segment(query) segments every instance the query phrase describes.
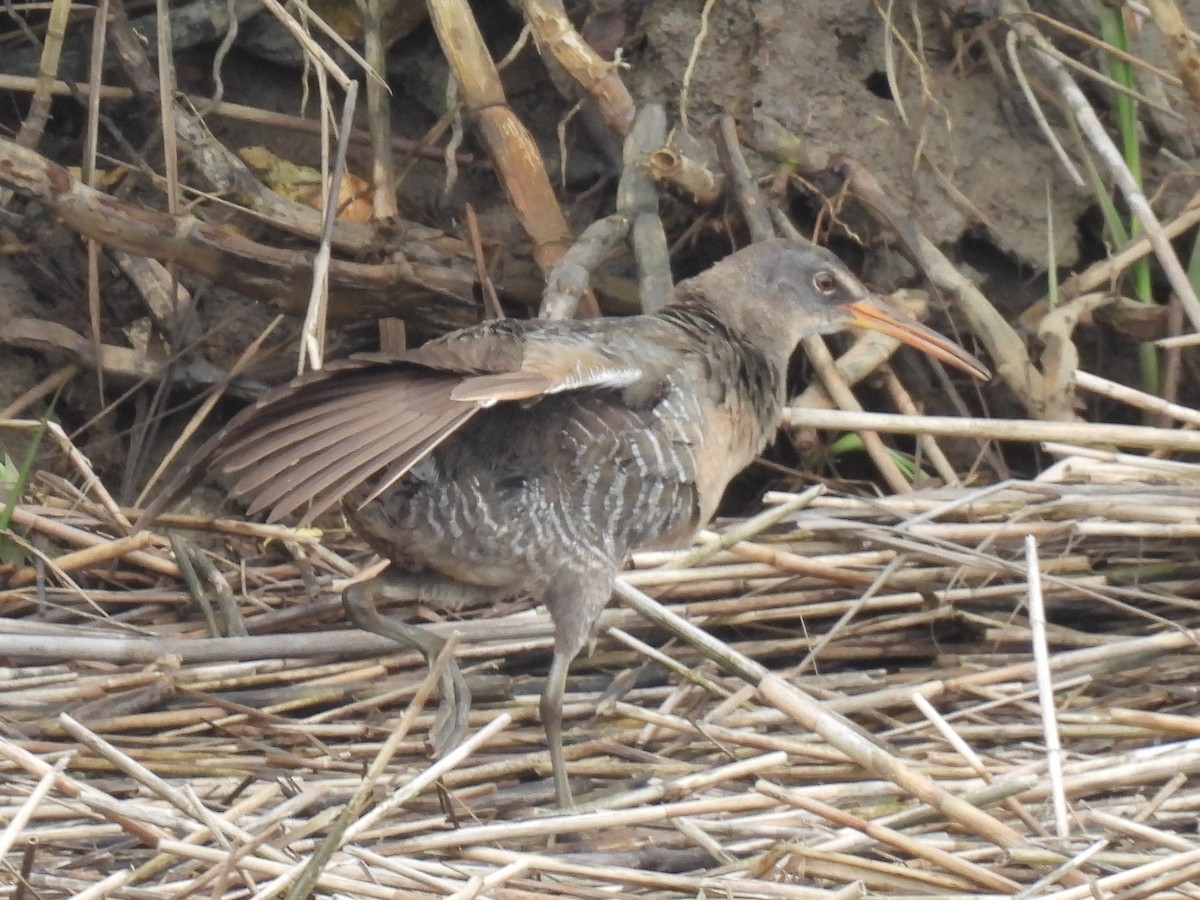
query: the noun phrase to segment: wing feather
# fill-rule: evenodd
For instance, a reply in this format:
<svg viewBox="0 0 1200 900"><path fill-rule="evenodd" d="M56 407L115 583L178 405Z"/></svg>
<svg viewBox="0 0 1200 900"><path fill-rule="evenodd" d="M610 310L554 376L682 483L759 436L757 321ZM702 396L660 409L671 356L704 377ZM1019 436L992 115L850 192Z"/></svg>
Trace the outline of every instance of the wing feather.
<svg viewBox="0 0 1200 900"><path fill-rule="evenodd" d="M603 348L591 347L574 342L531 340L528 344L519 369L515 371L480 375L467 378L452 392L453 399L491 404L506 401L528 399L543 395L588 388L617 389L627 386L645 375L640 367L627 361L616 360L603 352Z"/></svg>
<svg viewBox="0 0 1200 900"><path fill-rule="evenodd" d="M435 417L424 417L395 433L379 432L367 443L348 442L349 451L343 454L336 445L325 448L322 456L311 461L322 474L317 477L291 477L275 479L268 488L257 494L249 510L253 515L270 507L268 518L273 521L285 518L302 509L301 524L308 523L380 472L402 462L391 480L402 476L433 449L437 442L455 431L479 409L463 407Z"/></svg>
<svg viewBox="0 0 1200 900"><path fill-rule="evenodd" d="M498 320L446 336L413 351L357 355L301 377L273 391L235 417L225 429L205 445L140 518L139 525L151 520L212 467L233 476L232 492L249 497L251 513L266 511L271 522L298 513L307 523L368 482L377 479L368 501L391 485L483 409L504 402L532 402L541 396L572 390L619 389L651 377L638 364L618 359L592 324L574 322L536 323Z"/></svg>
<svg viewBox="0 0 1200 900"><path fill-rule="evenodd" d="M396 411L395 397L355 398L353 403L327 402L316 404L303 416L289 416L249 435L232 437L216 459L222 470L232 474L241 472L252 465L257 465L256 471L267 476L314 452L316 448L305 450L306 440L334 430L352 435L362 423ZM238 491L251 489L257 485L239 480ZM270 458L276 464L271 468L264 463Z"/></svg>

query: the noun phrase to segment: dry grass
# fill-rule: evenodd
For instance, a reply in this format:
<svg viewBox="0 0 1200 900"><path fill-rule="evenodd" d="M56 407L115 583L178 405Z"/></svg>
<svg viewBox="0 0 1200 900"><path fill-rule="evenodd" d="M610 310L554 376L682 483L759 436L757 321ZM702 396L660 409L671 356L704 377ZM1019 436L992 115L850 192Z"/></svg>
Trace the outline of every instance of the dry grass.
<svg viewBox="0 0 1200 900"><path fill-rule="evenodd" d="M642 890L665 896L812 897L864 891L900 897L1035 893L1039 896L1197 896L1200 850L1195 834L1200 798L1188 776L1200 769L1198 694L1200 468L1132 472L1125 463L1074 457L1036 481L872 499L814 493L780 524L712 552L639 556L626 579L771 672L755 691L624 608L610 610L593 655L576 663L567 701L568 756L581 811L554 811L536 700L548 655L550 626L542 610L490 610L436 627L464 633L456 649L476 695L469 743L449 759L431 762L422 745L431 716L411 704L430 682L420 660L341 626L335 588L364 562L346 537L284 539L241 522L212 526L207 584L227 582L233 604L198 606L180 581L154 573L172 566L162 539L90 570L88 591L28 585L3 594L4 717L1 744L6 896L234 897L283 895L312 857L320 891L354 897L596 895ZM1032 534L1047 609L1045 687L1039 694L1024 542ZM51 492L42 505L21 507L26 519L104 536L100 516ZM815 700L821 738L796 724L787 684ZM974 807L965 819L953 802L938 811L915 799L929 785ZM847 733L858 745L854 763L838 748ZM1047 752L1049 722L1062 750Z"/></svg>

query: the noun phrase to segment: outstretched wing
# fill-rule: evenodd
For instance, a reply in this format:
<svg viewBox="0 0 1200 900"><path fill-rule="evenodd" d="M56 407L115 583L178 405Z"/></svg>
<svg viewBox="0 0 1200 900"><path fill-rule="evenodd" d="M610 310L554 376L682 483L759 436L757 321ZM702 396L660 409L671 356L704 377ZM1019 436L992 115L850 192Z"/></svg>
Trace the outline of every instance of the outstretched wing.
<svg viewBox="0 0 1200 900"><path fill-rule="evenodd" d="M622 388L645 377L638 365L616 361L569 323L541 324L537 329L503 319L457 333L413 351L393 355L362 354L305 375L273 391L234 418L225 429L208 442L146 511L141 521L149 521L214 467L234 477L231 492L251 498L250 513L266 511L271 522L299 513L301 524L310 522L367 481L382 474L387 485L400 478L482 409L506 402L535 400L539 396L569 390Z"/></svg>

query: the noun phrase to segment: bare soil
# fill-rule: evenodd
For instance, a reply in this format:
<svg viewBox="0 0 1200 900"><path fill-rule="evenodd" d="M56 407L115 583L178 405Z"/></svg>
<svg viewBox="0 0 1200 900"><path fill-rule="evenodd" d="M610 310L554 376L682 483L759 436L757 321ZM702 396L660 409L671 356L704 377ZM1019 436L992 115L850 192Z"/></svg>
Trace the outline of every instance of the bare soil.
<svg viewBox="0 0 1200 900"><path fill-rule="evenodd" d="M715 4L705 18L708 32L698 44L702 3L663 1L590 8L580 3L575 21L593 23L592 39L602 49L621 48L620 75L636 100L665 99L690 152L709 167L719 165L710 136L716 115L731 112L741 123L752 168L766 179L780 174L779 160L756 150L768 125L799 138L793 172L821 172L847 154L871 173L909 224L946 252L1011 322L1045 293L1048 271L1063 274L1101 258L1110 241L1101 230L1096 194L1068 178L1005 62L1004 27L985 4L913 3L894 8L890 24L869 4L732 0ZM589 110L568 117L575 98L561 96L562 75L546 66L530 42L503 74L508 103L537 139L575 232L610 210L620 142ZM298 49L269 16L246 23L229 54L218 57L213 41L177 50L176 76L181 89L204 97L221 86L224 100L292 114L318 106L311 81L306 89ZM439 161L417 161L398 192L402 216L450 233L460 233L463 202L478 210L481 234L509 259L529 261L529 244L468 123L464 146L479 162L461 167L451 186ZM51 229L52 220L26 220L4 273L3 315L49 319L82 336L90 333L84 258L69 229ZM826 238L882 290L923 282L862 207L811 183L806 193L803 178L780 198L801 226ZM1144 108L1143 153L1156 209L1164 221L1177 214L1196 190L1194 107L1177 88L1144 76L1178 113L1174 120ZM389 59L396 136L419 140L444 110L449 67L426 22L393 45ZM740 225L724 203L700 207L667 190L662 209L670 237L677 239L676 272L687 275L742 239ZM202 298L192 336L238 317L237 333L211 339L197 351L220 368L229 366L271 311L199 280L184 268L179 277ZM60 401L60 413L83 429L79 437L104 471L128 458L109 419L122 416L122 404L103 410L87 365ZM294 164L319 164L319 138L213 113L205 121L218 140L231 149L264 145ZM105 104L102 170L143 146L151 168L160 168L153 111L127 100ZM106 340L125 345L145 311L125 280L102 258L97 327ZM5 405L63 361L63 353L26 341L0 348L1 398ZM84 113L77 100L57 98L42 147L52 158L67 164L79 159ZM1128 335L1090 326L1080 330L1080 346L1096 365L1135 381ZM484 4L477 13L494 55L505 53L521 31L517 14ZM229 222L270 244L288 246L290 239L202 200L196 208L204 219ZM333 331L331 357L374 342L370 317L358 317ZM1133 47L1148 63L1171 69L1171 59L1157 30L1146 24ZM25 74L31 58L19 32L6 34L4 74ZM1076 157L1080 147L1059 107L1048 101L1038 111ZM1099 32L1097 21L1047 3L1043 12L1091 35ZM261 382L279 381L291 368L288 351L255 367ZM1051 32L1065 53L1098 65L1100 56L1083 41ZM15 133L26 95L12 92L7 105L7 127ZM370 174L368 150L355 144L348 160L352 172ZM537 297L509 291L509 311L525 314ZM126 184L137 203L157 204L153 189ZM1111 117L1111 98L1089 84L1100 114ZM628 298L600 293L601 302L613 310L628 309ZM1012 412L1013 400L1000 390L991 397L997 412ZM1028 59L1021 75L1044 94L1045 86ZM35 210L12 198L9 207L21 216ZM21 238L36 242L38 253L22 253ZM418 339L434 332L409 322ZM628 272L628 256L609 265ZM295 318L279 334L295 334Z"/></svg>

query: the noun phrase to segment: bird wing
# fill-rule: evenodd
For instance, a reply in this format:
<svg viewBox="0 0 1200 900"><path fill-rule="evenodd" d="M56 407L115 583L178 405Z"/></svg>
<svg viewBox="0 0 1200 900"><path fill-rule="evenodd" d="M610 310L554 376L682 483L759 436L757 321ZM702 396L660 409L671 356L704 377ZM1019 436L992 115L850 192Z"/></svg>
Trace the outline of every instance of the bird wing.
<svg viewBox="0 0 1200 900"><path fill-rule="evenodd" d="M412 351L396 354L360 354L305 375L271 392L239 414L198 453L138 520L146 523L197 482L213 467L233 476L231 492L251 497L250 513L266 511L271 522L299 512L301 524L308 523L369 480L383 473L382 490L406 473L481 410L507 401L531 402L540 396L569 390L622 388L644 376L637 365L615 361L572 323L537 323L537 327L505 319L456 333Z"/></svg>
<svg viewBox="0 0 1200 900"><path fill-rule="evenodd" d="M525 400L544 395L586 388L622 389L643 377L644 371L637 364L617 362L593 347L588 348L556 342L534 341L527 346L520 368L514 371L480 375L464 379L451 393L452 399L462 402L475 402L487 407L503 401Z"/></svg>

